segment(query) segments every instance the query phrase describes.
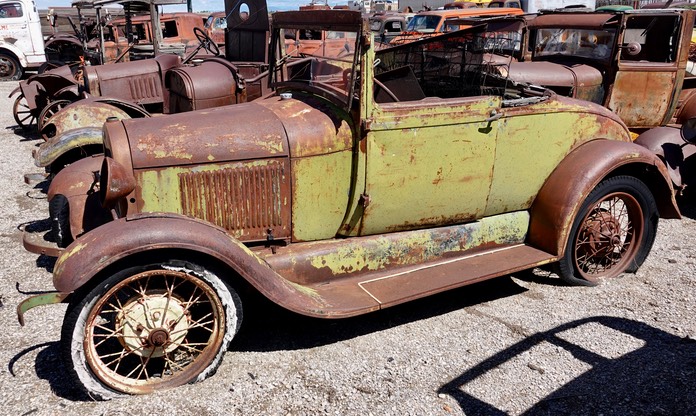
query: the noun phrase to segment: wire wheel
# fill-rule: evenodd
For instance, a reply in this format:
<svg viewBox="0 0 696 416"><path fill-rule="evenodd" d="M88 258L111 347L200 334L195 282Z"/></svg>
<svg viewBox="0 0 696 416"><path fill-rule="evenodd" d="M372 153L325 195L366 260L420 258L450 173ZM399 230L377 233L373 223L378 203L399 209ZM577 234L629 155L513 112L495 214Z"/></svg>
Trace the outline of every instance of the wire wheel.
<svg viewBox="0 0 696 416"><path fill-rule="evenodd" d="M124 271L113 276L92 291L76 305L69 307L64 326L64 351L72 361L74 371L88 392L100 398L110 398L122 394L144 394L201 380L215 372L229 343L236 332L241 316L241 304L237 295L213 274L207 271L196 273L181 267L149 266Z"/></svg>
<svg viewBox="0 0 696 416"><path fill-rule="evenodd" d="M20 94L15 100L13 107L13 115L16 122L21 129L27 130L31 128L31 126L35 124L37 119L35 115L33 110L30 109L26 99L24 95Z"/></svg>
<svg viewBox="0 0 696 416"><path fill-rule="evenodd" d="M608 195L598 202L593 207L583 220L574 245L575 249L574 258L576 267L581 277L587 280L593 280L616 275L626 269L627 262L634 257L643 232L644 217L640 205L634 197L627 193L617 192Z"/></svg>
<svg viewBox="0 0 696 416"><path fill-rule="evenodd" d="M37 120L37 127L40 132L44 127L50 118L57 113L63 108L68 105L71 104L71 100L57 100L48 104L41 112Z"/></svg>
<svg viewBox="0 0 696 416"><path fill-rule="evenodd" d="M657 207L651 192L644 183L635 177L625 176L618 176L607 179L599 184L585 199L573 223L564 255L557 265L557 270L560 277L570 284L583 285L594 285L605 279L616 277L624 272L635 272L647 257L654 241L658 222Z"/></svg>

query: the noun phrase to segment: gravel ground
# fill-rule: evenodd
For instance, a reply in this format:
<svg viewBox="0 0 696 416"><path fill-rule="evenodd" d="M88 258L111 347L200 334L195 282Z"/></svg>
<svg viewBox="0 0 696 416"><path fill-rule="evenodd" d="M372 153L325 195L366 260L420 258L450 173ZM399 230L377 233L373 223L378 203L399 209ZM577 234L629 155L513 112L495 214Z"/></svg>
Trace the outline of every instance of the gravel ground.
<svg viewBox="0 0 696 416"><path fill-rule="evenodd" d="M695 280L696 208L686 203L684 220L661 220L655 246L644 266L634 275L626 275L593 288L566 287L554 276L542 271L515 274L353 319L334 321L307 319L270 306L262 316L249 316L216 375L202 383L145 396L96 403L80 393L66 373L58 353L59 336L65 305L36 308L27 314L27 327L18 326L14 307L27 295L51 289L51 259L30 254L21 247L21 227L47 217L47 202L41 188L23 184L23 173L40 171L33 166L30 152L40 141L15 130L9 95L17 82L0 83L0 153L4 161L0 182L0 310L0 363L0 415L135 415L146 414L209 415L228 414L253 415L470 415L493 414L691 415L696 413L696 285Z"/></svg>

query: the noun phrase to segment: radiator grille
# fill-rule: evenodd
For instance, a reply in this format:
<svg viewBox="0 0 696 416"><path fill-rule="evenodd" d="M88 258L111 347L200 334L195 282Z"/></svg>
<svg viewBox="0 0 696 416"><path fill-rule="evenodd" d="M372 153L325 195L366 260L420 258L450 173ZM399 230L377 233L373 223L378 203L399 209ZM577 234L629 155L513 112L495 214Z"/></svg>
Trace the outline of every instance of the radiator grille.
<svg viewBox="0 0 696 416"><path fill-rule="evenodd" d="M281 237L288 228L289 216L284 209L284 166L281 162L263 166L241 167L205 172L187 172L179 175L183 214L202 219L234 232L241 237L256 238L265 238L267 228L273 229L276 237Z"/></svg>
<svg viewBox="0 0 696 416"><path fill-rule="evenodd" d="M137 102L147 101L151 101L156 98L159 99L162 95L160 89L160 81L158 76L152 75L147 76L140 76L129 78L128 83L132 99Z"/></svg>

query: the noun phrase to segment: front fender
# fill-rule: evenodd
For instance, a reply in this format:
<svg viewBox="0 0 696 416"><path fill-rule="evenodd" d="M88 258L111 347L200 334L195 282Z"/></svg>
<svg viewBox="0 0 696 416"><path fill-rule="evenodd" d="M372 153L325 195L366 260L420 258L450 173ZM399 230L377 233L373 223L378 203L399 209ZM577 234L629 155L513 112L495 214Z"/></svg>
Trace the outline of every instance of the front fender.
<svg viewBox="0 0 696 416"><path fill-rule="evenodd" d="M6 50L15 56L19 62L20 65L24 68L28 68L28 62L26 56L22 50L15 45L11 43L7 42L3 40L0 40L0 52L4 49Z"/></svg>
<svg viewBox="0 0 696 416"><path fill-rule="evenodd" d="M604 179L615 174L624 174L633 175L644 181L650 188L656 200L661 218L680 218L680 212L677 206L667 169L664 164L656 155L645 148L634 143L608 140L595 140L584 144L573 150L557 167L543 185L531 207L531 216L528 243L532 246L557 256L564 252L572 224L585 197Z"/></svg>
<svg viewBox="0 0 696 416"><path fill-rule="evenodd" d="M103 145L103 139L101 125L97 127L85 127L73 129L53 137L39 146L34 155L36 167L44 167L49 166L62 156L71 150L96 145Z"/></svg>
<svg viewBox="0 0 696 416"><path fill-rule="evenodd" d="M52 201L57 195L62 195L67 198L71 236L76 237L101 225L106 223L110 218L108 210L102 207L95 187L98 182L96 174L100 171L104 156L100 154L85 158L71 164L57 173L51 181L47 194L48 202Z"/></svg>
<svg viewBox="0 0 696 416"><path fill-rule="evenodd" d="M87 127L96 127L100 129L105 121L112 116L118 119L137 118L150 117L149 113L138 106L131 103L116 99L97 97L91 97L74 102L60 110L45 123L40 133L46 137L50 137L48 141L57 140L57 137L70 130Z"/></svg>
<svg viewBox="0 0 696 416"><path fill-rule="evenodd" d="M53 284L60 293L72 293L93 279L105 278L99 273L110 267L118 268L120 262L128 263L130 256L154 250L173 249L209 256L221 262L237 273L270 300L291 311L310 316L326 316L321 313L329 307L313 290L289 281L278 274L263 260L224 230L209 223L176 214L158 213L154 214L138 214L110 222L80 237L67 247L58 259L54 268Z"/></svg>

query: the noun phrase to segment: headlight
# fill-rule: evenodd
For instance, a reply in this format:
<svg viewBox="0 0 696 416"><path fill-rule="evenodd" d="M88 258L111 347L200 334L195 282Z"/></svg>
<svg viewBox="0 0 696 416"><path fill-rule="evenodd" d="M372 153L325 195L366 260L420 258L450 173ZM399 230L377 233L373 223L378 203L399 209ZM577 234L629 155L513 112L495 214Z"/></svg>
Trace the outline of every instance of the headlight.
<svg viewBox="0 0 696 416"><path fill-rule="evenodd" d="M132 192L135 188L135 179L131 171L127 169L110 157L105 157L101 167L100 182L100 201L103 207L109 209L116 205L119 200Z"/></svg>

